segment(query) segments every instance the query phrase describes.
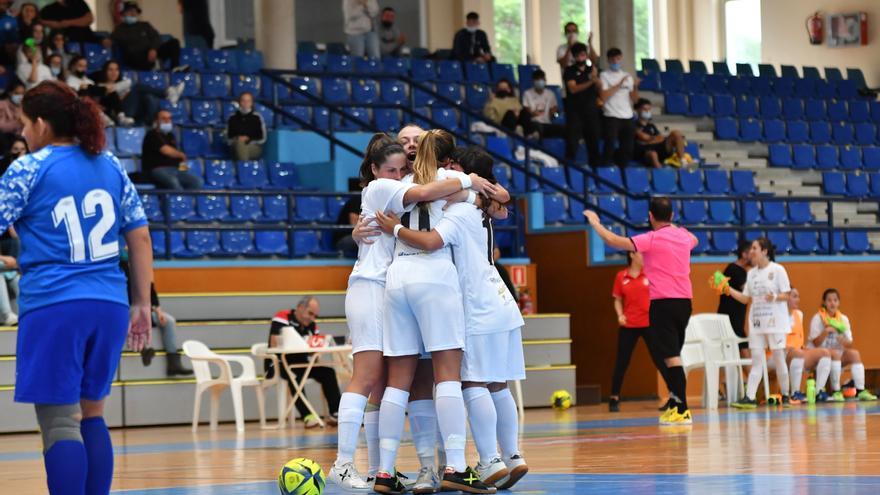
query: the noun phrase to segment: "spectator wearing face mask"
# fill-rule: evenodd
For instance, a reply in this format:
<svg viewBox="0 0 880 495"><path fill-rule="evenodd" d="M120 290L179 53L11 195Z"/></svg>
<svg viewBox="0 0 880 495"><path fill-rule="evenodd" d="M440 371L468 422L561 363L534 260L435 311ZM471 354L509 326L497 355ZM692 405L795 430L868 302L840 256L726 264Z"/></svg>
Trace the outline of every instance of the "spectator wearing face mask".
<svg viewBox="0 0 880 495"><path fill-rule="evenodd" d="M552 123L552 119L558 112L558 104L556 96L553 91L546 88L546 76L543 70L539 69L534 71L532 76L533 84L532 88L525 91L523 95L523 105L530 114L535 130L543 137L563 137L565 134L564 128L560 125Z"/></svg>
<svg viewBox="0 0 880 495"><path fill-rule="evenodd" d="M68 65L68 73L65 79L66 84L76 91L82 96L102 96L98 94L100 88L95 88L95 83L87 74L87 61L85 57L81 56L75 56Z"/></svg>
<svg viewBox="0 0 880 495"><path fill-rule="evenodd" d="M600 161L599 144L601 113L598 105L599 91L599 71L597 65L589 63L587 46L582 43L577 43L571 47L575 63L564 71L563 79L567 95L566 100L566 158L573 161L576 157L580 139L583 138L585 142L590 166L597 167Z"/></svg>
<svg viewBox="0 0 880 495"><path fill-rule="evenodd" d="M635 156L649 166L659 169L664 163L676 167L686 166L693 163L693 158L685 151L686 139L680 130L672 130L668 136L664 136L652 122L652 104L648 99L640 98L635 105L637 116L635 135Z"/></svg>
<svg viewBox="0 0 880 495"><path fill-rule="evenodd" d="M400 56L402 47L405 45L406 39L404 34L395 26L396 14L394 9L390 7L383 8L381 16L381 25L379 29L380 51L382 56Z"/></svg>
<svg viewBox="0 0 880 495"><path fill-rule="evenodd" d="M466 27L458 31L454 38L452 52L452 58L464 62L471 62L486 63L494 61L487 35L483 30L479 29L480 24L479 15L475 12L469 12L466 17Z"/></svg>
<svg viewBox="0 0 880 495"><path fill-rule="evenodd" d="M262 147L267 135L264 121L260 113L254 111L254 104L253 95L249 92L244 92L239 96L238 109L229 119L227 125L227 137L234 156L236 160L258 160L262 155Z"/></svg>
<svg viewBox="0 0 880 495"><path fill-rule="evenodd" d="M0 145L4 151L9 149L17 135L21 132L22 128L21 115L21 103L25 92L25 88L23 84L16 82L12 86L7 93L7 97L0 101Z"/></svg>
<svg viewBox="0 0 880 495"><path fill-rule="evenodd" d="M44 57L48 60L51 55L58 55L62 57L61 68L66 67L73 58L75 54L67 52L66 45L67 40L62 32L53 32L46 42L46 43L43 49Z"/></svg>
<svg viewBox="0 0 880 495"><path fill-rule="evenodd" d="M140 70L160 70L166 61L173 68L178 68L181 48L180 43L177 39L171 38L163 42L158 31L149 23L140 19L142 11L136 2L129 1L123 3L122 21L113 31L111 39L122 51L122 60L125 65Z"/></svg>
<svg viewBox="0 0 880 495"><path fill-rule="evenodd" d="M146 134L142 148L142 173L153 181L159 189L181 190L200 189L203 184L203 179L192 173L186 164L187 156L179 149L173 132L174 126L171 113L165 110L157 112L153 128Z"/></svg>
<svg viewBox="0 0 880 495"><path fill-rule="evenodd" d="M51 73L55 79L62 81L66 81L66 74L64 70L63 59L61 55L56 54L52 54L47 57L47 65L49 68Z"/></svg>
<svg viewBox="0 0 880 495"><path fill-rule="evenodd" d="M506 129L513 131L515 130L521 134L532 134L535 130L529 111L524 109L514 94L511 83L506 79L501 79L496 84L495 94L488 100L484 107L483 113L486 118L496 124L501 126Z"/></svg>
<svg viewBox="0 0 880 495"><path fill-rule="evenodd" d="M25 56L25 60L19 63L16 72L17 77L25 84L26 89L30 89L44 81L54 79L50 70L43 62L41 51L36 45L31 42L26 42L22 47Z"/></svg>
<svg viewBox="0 0 880 495"><path fill-rule="evenodd" d="M567 68L575 64L575 57L572 51L572 47L578 42L579 34L578 24L569 21L564 28L564 32L566 41L558 47L556 57L562 73L564 74ZM587 44L586 42L588 58L595 66L598 62L598 56L594 50L592 44L592 33L589 33Z"/></svg>
<svg viewBox="0 0 880 495"><path fill-rule="evenodd" d="M135 125L148 125L159 111L161 99L166 96L174 105L183 89L182 83L168 88L164 91L139 83L135 84L132 80L123 76L119 64L114 61L107 61L101 70L94 75L94 81L105 90L105 94L101 98L100 103L107 113L120 125L126 126Z"/></svg>
<svg viewBox="0 0 880 495"><path fill-rule="evenodd" d="M622 69L622 51L617 48L610 48L607 53L608 65L609 70L603 71L600 76L600 96L603 102L604 151L602 164L616 163L620 168L625 166L632 160L635 135L633 115L633 105L638 98L638 90L639 80ZM617 143L616 150L612 143Z"/></svg>
<svg viewBox="0 0 880 495"><path fill-rule="evenodd" d="M377 0L342 0L342 5L344 21L344 31L349 49L352 56L377 58L380 56L379 37L374 24L374 20L379 13L379 8Z"/></svg>

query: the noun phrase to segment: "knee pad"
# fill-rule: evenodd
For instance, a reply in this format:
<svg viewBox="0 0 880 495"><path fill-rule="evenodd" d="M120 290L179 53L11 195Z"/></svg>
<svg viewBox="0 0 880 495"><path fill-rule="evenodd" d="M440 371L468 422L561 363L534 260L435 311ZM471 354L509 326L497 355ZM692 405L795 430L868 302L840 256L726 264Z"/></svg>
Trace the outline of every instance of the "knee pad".
<svg viewBox="0 0 880 495"><path fill-rule="evenodd" d="M76 441L82 443L81 426L82 411L79 404L71 405L35 405L38 423L40 427L45 454L56 442L67 440Z"/></svg>

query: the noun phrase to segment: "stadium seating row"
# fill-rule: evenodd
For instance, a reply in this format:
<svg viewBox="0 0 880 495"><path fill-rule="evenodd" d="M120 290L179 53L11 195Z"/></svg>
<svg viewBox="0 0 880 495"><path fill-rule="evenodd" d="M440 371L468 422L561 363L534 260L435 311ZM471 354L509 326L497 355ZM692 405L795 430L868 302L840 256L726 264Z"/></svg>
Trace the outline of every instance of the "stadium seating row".
<svg viewBox="0 0 880 495"><path fill-rule="evenodd" d="M645 74L639 88L644 91L661 91L669 93L707 94L714 95L796 97L826 99L859 99L859 87L854 81L845 80L796 79L788 77L775 78L721 75L716 74L708 75L689 73L685 74L669 72Z"/></svg>
<svg viewBox="0 0 880 495"><path fill-rule="evenodd" d="M847 196L859 198L871 198L876 199L880 198L880 173L876 172L866 174L858 172L823 172L823 190L826 195Z"/></svg>
<svg viewBox="0 0 880 495"><path fill-rule="evenodd" d="M792 145L776 143L769 145L769 162L771 166L786 167L797 169L805 169L832 170L836 169L849 170L863 169L868 170L880 170L880 147L872 146L847 146L799 144Z"/></svg>
<svg viewBox="0 0 880 495"><path fill-rule="evenodd" d="M705 116L750 118L818 121L847 121L855 123L868 122L880 122L880 102L863 100L823 100L812 98L765 96L757 97L753 96L709 95L702 93L685 94L681 93L665 93L664 111L669 114L684 115L699 117Z"/></svg>
<svg viewBox="0 0 880 495"><path fill-rule="evenodd" d="M258 73L263 67L263 57L261 52L249 50L225 49L213 49L205 50L187 47L181 49L180 60L181 65L188 65L191 71L198 72L236 73L253 74ZM64 49L69 53L80 54L87 59L89 71L99 70L108 60L122 60L121 52L113 51L104 47L98 43L91 43L67 42Z"/></svg>
<svg viewBox="0 0 880 495"><path fill-rule="evenodd" d="M225 230L221 232L209 230L171 231L170 238L170 252L166 244L166 232L161 230L151 230L154 256L158 258L170 257L175 258L226 257L246 256L251 257L284 256L302 257L309 256L338 256L338 252L332 246L332 236L330 231L297 230L292 233L292 252L286 231L271 231Z"/></svg>
<svg viewBox="0 0 880 495"><path fill-rule="evenodd" d="M800 78L809 79L823 79L817 67L807 66L802 67L802 76L798 73L797 68L791 65L781 65L781 71L779 76L796 79ZM658 73L663 72L657 59L642 58L642 70L647 73ZM777 74L775 67L771 64L758 64L758 76L768 78L776 78ZM847 68L847 80L851 80L864 87L864 76L860 68ZM667 72L682 73L686 72L681 61L677 59L667 59L665 63ZM708 69L704 62L692 60L689 63L689 73L708 75ZM724 61L717 61L712 63L713 69L713 74L722 75L731 75L728 63ZM736 75L745 76L756 76L750 63L736 63ZM826 80L843 80L843 75L839 69L827 66L824 70Z"/></svg>
<svg viewBox="0 0 880 495"><path fill-rule="evenodd" d="M869 123L859 123L854 125L844 121L831 122L821 121L808 122L802 121L794 121L786 122L776 119L763 120L755 118L738 119L723 117L715 118L715 134L718 139L751 142L759 141L771 143L779 142L800 143L850 145L873 145L880 142L876 125Z"/></svg>
<svg viewBox="0 0 880 495"><path fill-rule="evenodd" d="M175 194L163 196L167 202L165 211L158 195L147 193L142 194L142 202L148 218L151 222L166 222L166 210L168 222L185 222L194 223L217 222L240 223L248 222L267 223L288 222L292 218L293 223L317 223L334 224L348 198L344 196L334 196L330 197L301 195L296 196L292 205L288 205L288 197L284 195L230 195L226 194L200 195Z"/></svg>

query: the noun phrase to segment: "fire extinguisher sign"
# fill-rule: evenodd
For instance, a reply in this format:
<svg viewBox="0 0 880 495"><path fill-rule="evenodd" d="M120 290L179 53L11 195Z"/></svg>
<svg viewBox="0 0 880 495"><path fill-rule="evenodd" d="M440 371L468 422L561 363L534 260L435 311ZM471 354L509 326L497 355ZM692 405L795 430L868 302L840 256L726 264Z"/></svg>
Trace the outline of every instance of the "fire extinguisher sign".
<svg viewBox="0 0 880 495"><path fill-rule="evenodd" d="M527 285L527 273L526 266L522 265L510 265L510 271L511 279L515 287L522 287Z"/></svg>

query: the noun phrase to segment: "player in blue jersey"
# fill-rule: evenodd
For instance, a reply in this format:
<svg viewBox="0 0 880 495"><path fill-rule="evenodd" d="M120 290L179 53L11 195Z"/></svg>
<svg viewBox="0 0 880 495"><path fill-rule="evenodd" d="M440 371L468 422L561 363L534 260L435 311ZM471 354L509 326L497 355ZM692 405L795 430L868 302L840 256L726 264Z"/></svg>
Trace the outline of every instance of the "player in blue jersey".
<svg viewBox="0 0 880 495"><path fill-rule="evenodd" d="M14 225L21 241L20 321L17 344L15 402L34 403L42 436L49 493L53 495L108 494L112 483L113 455L110 435L103 417L104 399L108 396L127 334L130 348L140 350L150 339L150 306L149 289L152 278L152 253L146 218L135 189L116 157L103 150L105 141L100 110L92 101L81 99L64 84L45 81L25 94L22 105L23 134L33 153L17 159L0 179L0 233ZM133 293L129 310L126 280L119 267L119 237L123 235L130 251Z"/></svg>

